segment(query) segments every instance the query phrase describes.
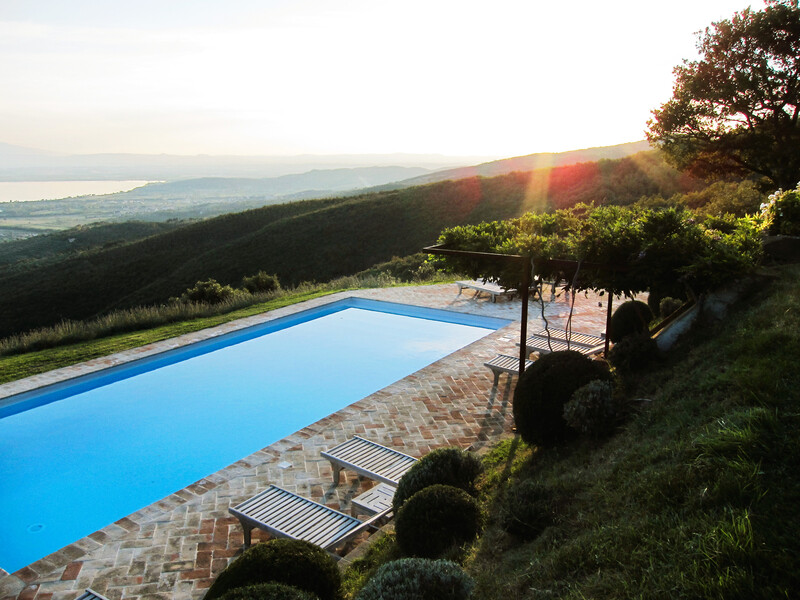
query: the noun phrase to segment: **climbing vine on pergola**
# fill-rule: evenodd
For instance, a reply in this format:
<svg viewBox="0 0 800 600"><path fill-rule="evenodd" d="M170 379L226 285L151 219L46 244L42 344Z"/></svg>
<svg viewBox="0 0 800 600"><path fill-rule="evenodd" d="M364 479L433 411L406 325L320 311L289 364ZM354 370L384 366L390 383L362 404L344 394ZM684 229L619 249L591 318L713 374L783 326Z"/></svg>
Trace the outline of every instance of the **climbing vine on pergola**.
<svg viewBox="0 0 800 600"><path fill-rule="evenodd" d="M436 262L451 271L465 274L473 278L496 281L506 289L517 289L523 297L520 370L524 367L528 293L534 276L548 281L562 281L564 288L574 292L590 290L608 294L608 318L611 313L611 298L615 295L631 296L647 291L656 296L694 297L741 276L754 268L761 258L761 224L754 218L717 217L699 221L691 211L678 207L663 209L631 207L579 205L549 213L528 213L519 218L451 228L443 231L436 245L424 249L437 257Z"/></svg>

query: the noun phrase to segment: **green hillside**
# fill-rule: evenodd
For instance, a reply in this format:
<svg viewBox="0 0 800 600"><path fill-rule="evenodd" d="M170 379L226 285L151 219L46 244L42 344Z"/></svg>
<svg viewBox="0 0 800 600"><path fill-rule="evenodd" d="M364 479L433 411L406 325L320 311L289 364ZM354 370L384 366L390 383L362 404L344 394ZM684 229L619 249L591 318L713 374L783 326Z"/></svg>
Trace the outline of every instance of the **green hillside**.
<svg viewBox="0 0 800 600"><path fill-rule="evenodd" d="M159 223L155 222L130 221L122 223L102 223L83 225L66 230L32 237L12 243L0 243L0 275L20 269L30 269L33 265L40 266L48 261L55 262L79 253L133 241L172 230L182 224L178 222Z"/></svg>
<svg viewBox="0 0 800 600"><path fill-rule="evenodd" d="M214 218L126 244L84 252L56 263L17 269L0 277L0 337L57 322L62 318L83 319L116 308L163 302L200 280L212 277L223 283L238 284L242 277L262 270L277 274L281 282L289 285L311 280L326 281L335 277L356 273L391 257L408 255L435 241L444 227L515 217L529 210L541 210L584 202L630 204L644 195L669 194L696 188L698 183L688 180L664 164L657 154L649 152L618 160L610 160L487 178L477 177L355 197L307 201L271 206Z"/></svg>

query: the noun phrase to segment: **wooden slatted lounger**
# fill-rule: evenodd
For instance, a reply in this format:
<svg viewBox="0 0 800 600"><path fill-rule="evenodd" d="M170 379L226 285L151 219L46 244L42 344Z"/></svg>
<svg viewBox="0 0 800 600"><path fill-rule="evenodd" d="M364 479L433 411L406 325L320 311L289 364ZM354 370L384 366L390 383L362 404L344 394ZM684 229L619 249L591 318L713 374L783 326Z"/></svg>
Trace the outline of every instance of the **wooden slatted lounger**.
<svg viewBox="0 0 800 600"><path fill-rule="evenodd" d="M335 484L339 483L342 469L347 469L351 470L362 476L396 487L401 477L418 460L408 455L358 436L354 437L327 451L321 452L321 456L325 458L330 462L333 469L333 477Z"/></svg>
<svg viewBox="0 0 800 600"><path fill-rule="evenodd" d="M250 547L252 528L260 528L272 536L303 540L316 544L332 554L334 550L368 529L377 527L376 522L386 516L390 508L363 522L358 519L270 484L267 489L236 506L229 508L229 512L238 518L243 528L245 548Z"/></svg>
<svg viewBox="0 0 800 600"><path fill-rule="evenodd" d="M602 352L605 348L604 344L591 347L573 343L568 344L564 341L553 339L549 341L545 338L531 336L526 341L526 351L529 353L547 353L559 351L570 350L576 351L582 354L589 356Z"/></svg>
<svg viewBox="0 0 800 600"><path fill-rule="evenodd" d="M494 372L494 386L498 385L500 375L503 373L508 373L512 375L519 373L519 357L515 357L499 354L495 358L483 364ZM534 362L529 360L525 360L525 370Z"/></svg>
<svg viewBox="0 0 800 600"><path fill-rule="evenodd" d="M86 588L85 592L79 596L76 600L108 600L106 597L94 591L89 588Z"/></svg>
<svg viewBox="0 0 800 600"><path fill-rule="evenodd" d="M568 336L566 331L562 329L542 329L530 335L529 341L533 338L541 338L562 341L566 342L569 336L570 346L575 345L591 347L602 345L606 342L603 337L584 333L572 332Z"/></svg>

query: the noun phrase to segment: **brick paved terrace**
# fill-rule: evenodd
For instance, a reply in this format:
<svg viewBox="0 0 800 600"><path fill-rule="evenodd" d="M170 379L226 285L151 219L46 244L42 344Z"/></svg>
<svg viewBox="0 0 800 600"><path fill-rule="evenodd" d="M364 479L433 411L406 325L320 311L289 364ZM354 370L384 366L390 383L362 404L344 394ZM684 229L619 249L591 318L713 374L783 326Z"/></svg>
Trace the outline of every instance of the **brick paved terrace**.
<svg viewBox="0 0 800 600"><path fill-rule="evenodd" d="M0 386L0 400L17 393L307 309L350 296L512 319L513 323L391 385L279 441L12 574L0 573L0 600L73 600L88 586L114 600L199 600L214 578L243 547L243 534L238 522L226 510L272 483L349 513L351 498L370 485L344 470L341 483L334 487L330 465L318 453L357 434L418 457L437 447L452 446L475 449L492 443L510 432L512 383L503 375L494 389L492 373L482 364L499 353L516 355L519 338L520 301L512 300L491 301L466 290L460 294L454 284L363 290L333 295L148 346ZM574 299L573 331L597 334L605 330L606 300L592 294L562 295L551 301L549 291L545 293L544 311L550 325L564 328ZM529 329L543 326L538 302L530 302ZM253 543L267 536L255 530Z"/></svg>

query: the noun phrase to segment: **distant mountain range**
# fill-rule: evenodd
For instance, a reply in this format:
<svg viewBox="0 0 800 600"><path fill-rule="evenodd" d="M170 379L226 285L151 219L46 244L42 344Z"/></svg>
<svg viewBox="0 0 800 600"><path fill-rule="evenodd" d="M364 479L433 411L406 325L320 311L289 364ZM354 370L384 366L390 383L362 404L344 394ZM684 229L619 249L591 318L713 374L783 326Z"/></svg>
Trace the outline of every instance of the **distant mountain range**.
<svg viewBox="0 0 800 600"><path fill-rule="evenodd" d="M110 195L118 199L150 199L189 198L198 199L245 198L260 198L269 199L290 197L295 200L299 194L305 197L325 195L338 192L358 190L417 177L430 173L429 169L415 167L379 166L371 167L328 169L316 169L303 173L264 178L243 178L207 177L159 183L152 183L134 190Z"/></svg>
<svg viewBox="0 0 800 600"><path fill-rule="evenodd" d="M410 186L449 180L455 180L478 176L490 177L507 174L513 172L525 172L543 168L564 166L586 162L593 162L604 159L617 159L652 149L646 140L616 145L599 147L556 153L540 153L486 162L473 166L464 167L442 170L416 177L402 182L402 186Z"/></svg>
<svg viewBox="0 0 800 600"><path fill-rule="evenodd" d="M121 193L31 202L4 203L0 209L0 238L17 237L45 230L58 230L99 221L117 222L135 220L158 221L201 218L291 201L387 191L444 181L479 176L487 177L624 157L650 148L646 141L558 153L541 153L453 168L432 170L430 166L447 157L412 155L340 156L323 157L301 156L285 158L214 156L197 157L120 155L66 156L0 144L0 179L18 180L77 179L131 178L168 180ZM256 177L211 176L210 173L259 172L279 172L294 169L302 172ZM368 166L328 168L308 168L317 164L352 163L372 163ZM398 164L424 162L428 167ZM208 176L192 177L196 171ZM182 176L170 180L169 173Z"/></svg>
<svg viewBox="0 0 800 600"><path fill-rule="evenodd" d="M348 169L379 167L400 167L420 169L417 173L409 174L403 185L415 185L478 175L487 176L608 159L621 158L650 148L645 141L555 153L540 153L494 161L482 156L451 156L426 154L252 156L218 156L206 155L190 156L168 155L106 154L77 155L61 154L0 143L0 181L94 180L146 180L171 181L193 179L224 178L273 178L319 171L342 171ZM317 186L324 190L347 189L343 186ZM311 189L315 187L304 184L302 189Z"/></svg>
<svg viewBox="0 0 800 600"><path fill-rule="evenodd" d="M72 155L55 153L0 143L0 181L97 180L147 180L172 181L182 179L210 177L237 177L262 178L304 173L313 170L330 170L367 167L394 166L436 170L474 164L487 160L486 156L451 156L428 154L321 155L271 156L225 156L203 155L191 156L169 155L109 154Z"/></svg>

